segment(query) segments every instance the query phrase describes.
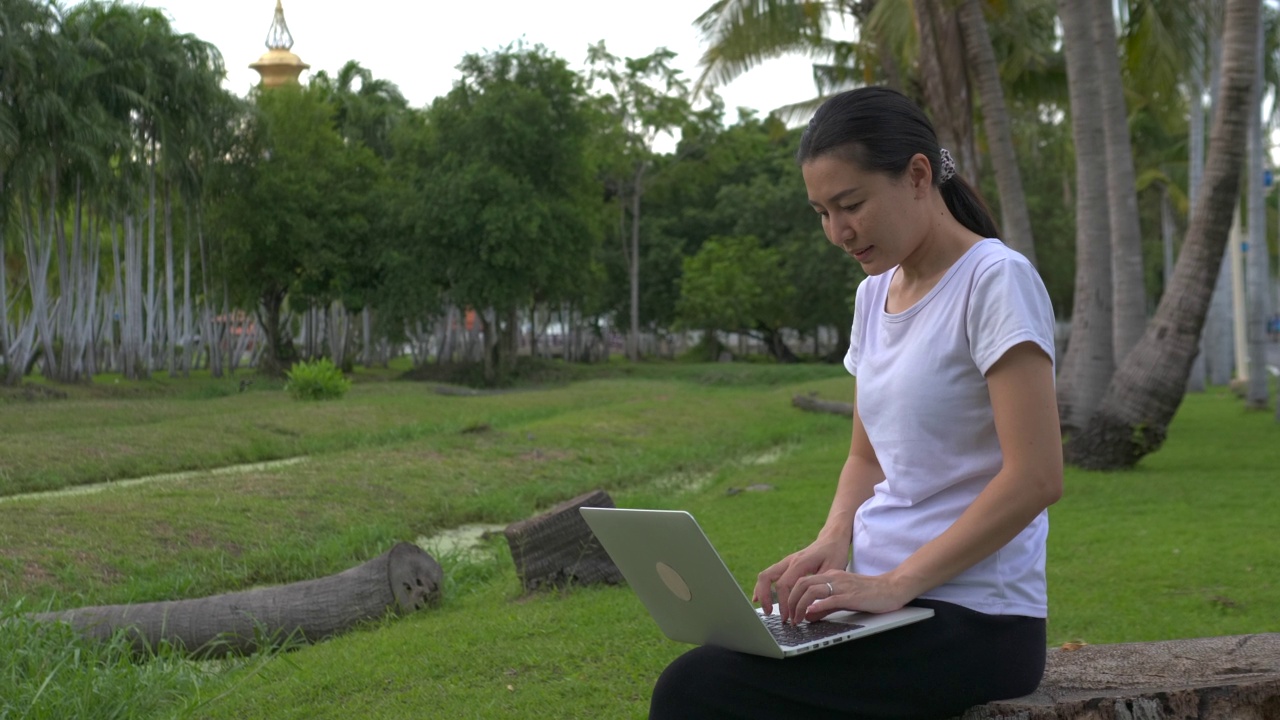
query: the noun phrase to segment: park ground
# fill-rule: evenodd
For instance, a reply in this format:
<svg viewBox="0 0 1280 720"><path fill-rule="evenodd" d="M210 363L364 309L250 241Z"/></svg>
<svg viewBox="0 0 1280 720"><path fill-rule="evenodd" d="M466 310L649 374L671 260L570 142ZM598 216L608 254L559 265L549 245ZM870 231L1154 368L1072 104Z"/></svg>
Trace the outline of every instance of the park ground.
<svg viewBox="0 0 1280 720"><path fill-rule="evenodd" d="M318 403L296 402L272 381L198 378L129 383L103 376L92 386L9 389L0 400L0 508L0 591L10 618L29 610L195 597L328 575L361 563L401 540L420 540L446 568L445 598L438 607L382 621L316 645L216 663L189 663L169 654L139 664L30 629L0 651L0 717L401 718L643 717L652 680L684 648L664 638L626 587L583 587L524 594L500 531L468 551L443 544L440 533L469 524L502 527L590 489L604 488L620 506L690 509L744 586L763 567L810 540L821 524L848 441L848 419L795 410L789 400L802 392L848 401L853 383L838 366L753 364L614 364L545 375L542 384L475 395L441 394L434 383L400 381L398 371L361 371L345 399ZM1272 412L1248 412L1232 393L1217 389L1187 397L1164 447L1130 472L1098 473L1067 469L1065 496L1051 511L1049 643L1105 643L1279 631L1280 558L1275 551L1280 445ZM216 469L266 463L233 473ZM149 483L120 481L167 474Z"/></svg>

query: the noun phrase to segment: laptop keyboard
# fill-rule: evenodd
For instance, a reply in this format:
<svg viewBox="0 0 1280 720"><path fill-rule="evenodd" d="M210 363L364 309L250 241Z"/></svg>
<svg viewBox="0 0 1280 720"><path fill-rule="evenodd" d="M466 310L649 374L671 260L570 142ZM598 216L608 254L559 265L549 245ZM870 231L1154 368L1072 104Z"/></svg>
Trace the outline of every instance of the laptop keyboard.
<svg viewBox="0 0 1280 720"><path fill-rule="evenodd" d="M796 626L783 622L780 616L775 614L761 616L762 620L771 633L780 644L786 646L796 645L837 635L852 629L856 629L863 626L855 624L819 621L813 622L806 622Z"/></svg>

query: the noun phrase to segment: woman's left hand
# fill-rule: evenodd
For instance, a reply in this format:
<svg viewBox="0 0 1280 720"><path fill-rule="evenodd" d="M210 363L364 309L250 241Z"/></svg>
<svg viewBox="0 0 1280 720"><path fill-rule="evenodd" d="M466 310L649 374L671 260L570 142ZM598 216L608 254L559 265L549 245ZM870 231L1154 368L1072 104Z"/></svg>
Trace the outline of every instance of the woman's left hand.
<svg viewBox="0 0 1280 720"><path fill-rule="evenodd" d="M787 600L791 608L791 617L814 621L819 620L834 612L846 610L876 613L882 613L900 609L913 598L896 582L891 574L875 576L862 575L843 571L834 570L801 578L794 586Z"/></svg>

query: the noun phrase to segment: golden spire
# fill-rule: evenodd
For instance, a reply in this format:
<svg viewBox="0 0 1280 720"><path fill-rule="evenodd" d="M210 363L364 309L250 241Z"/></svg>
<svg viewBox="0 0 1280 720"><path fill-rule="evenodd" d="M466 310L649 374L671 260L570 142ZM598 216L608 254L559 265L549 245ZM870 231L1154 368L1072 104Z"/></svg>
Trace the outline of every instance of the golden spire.
<svg viewBox="0 0 1280 720"><path fill-rule="evenodd" d="M297 84L300 73L311 67L290 51L293 45L293 38L286 23L281 0L277 0L273 20L266 39L267 52L251 65L261 76L261 85L266 88L273 88L288 84Z"/></svg>

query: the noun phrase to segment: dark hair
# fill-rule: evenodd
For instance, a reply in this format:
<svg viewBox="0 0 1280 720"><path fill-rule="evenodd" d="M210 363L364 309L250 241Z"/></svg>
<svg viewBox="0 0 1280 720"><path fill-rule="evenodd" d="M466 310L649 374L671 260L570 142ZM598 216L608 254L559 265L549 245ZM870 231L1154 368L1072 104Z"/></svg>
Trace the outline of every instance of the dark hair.
<svg viewBox="0 0 1280 720"><path fill-rule="evenodd" d="M871 86L841 93L826 100L814 114L802 136L796 160L801 164L823 156L836 155L854 163L863 170L899 177L905 172L911 158L918 153L928 158L933 171L933 184L938 186L946 205L954 217L967 228L984 237L999 237L998 228L988 208L977 191L957 173L945 182L941 181L942 162L939 143L933 126L918 105L900 93L885 87Z"/></svg>

